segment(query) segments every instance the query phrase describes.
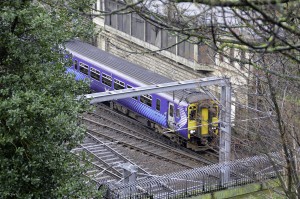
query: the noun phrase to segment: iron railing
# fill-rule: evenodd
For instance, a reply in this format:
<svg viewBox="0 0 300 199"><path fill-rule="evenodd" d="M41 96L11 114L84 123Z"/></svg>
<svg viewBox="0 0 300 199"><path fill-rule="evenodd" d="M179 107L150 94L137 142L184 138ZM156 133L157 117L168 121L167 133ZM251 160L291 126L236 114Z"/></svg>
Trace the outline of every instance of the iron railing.
<svg viewBox="0 0 300 199"><path fill-rule="evenodd" d="M157 198L162 199L185 198L189 196L198 195L214 191L216 191L255 182L259 182L276 177L278 174L282 174L283 168L281 163L285 160L277 153L274 153L270 155L256 156L221 164L216 164L203 167L160 176L155 176L128 184L118 185L106 184L101 186L106 188L105 197L109 199L129 199ZM230 180L224 184L220 179L220 173L225 169L229 169L230 176Z"/></svg>

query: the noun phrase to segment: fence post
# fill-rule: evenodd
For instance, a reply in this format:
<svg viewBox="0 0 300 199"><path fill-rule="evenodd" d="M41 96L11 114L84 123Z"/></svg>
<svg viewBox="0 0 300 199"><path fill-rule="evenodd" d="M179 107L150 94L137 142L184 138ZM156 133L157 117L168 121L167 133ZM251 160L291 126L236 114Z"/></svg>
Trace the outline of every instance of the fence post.
<svg viewBox="0 0 300 199"><path fill-rule="evenodd" d="M220 146L219 155L219 163L223 163L223 164L220 169L220 184L223 188L229 182L230 174L230 169L226 163L230 161L231 143L231 86L230 82L225 83L227 84L221 86L221 94L220 123L220 141L219 148Z"/></svg>
<svg viewBox="0 0 300 199"><path fill-rule="evenodd" d="M120 167L123 168L123 183L126 184L131 184L136 181L137 177L137 171L138 167L135 165L130 164L132 163L123 163L125 164L121 164ZM130 186L124 194L125 194L129 193L131 196L132 191L134 193L136 191L136 187Z"/></svg>

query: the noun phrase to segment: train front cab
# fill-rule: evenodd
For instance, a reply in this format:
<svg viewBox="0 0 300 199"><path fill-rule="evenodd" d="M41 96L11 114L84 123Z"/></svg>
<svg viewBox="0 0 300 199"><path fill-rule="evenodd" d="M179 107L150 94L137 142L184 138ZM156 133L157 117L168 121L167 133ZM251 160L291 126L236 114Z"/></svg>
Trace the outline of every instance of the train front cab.
<svg viewBox="0 0 300 199"><path fill-rule="evenodd" d="M218 105L211 100L200 101L195 103L191 103L187 108L188 116L188 138L187 147L192 149L196 151L204 150L214 141L215 141L219 131L218 118L219 109Z"/></svg>

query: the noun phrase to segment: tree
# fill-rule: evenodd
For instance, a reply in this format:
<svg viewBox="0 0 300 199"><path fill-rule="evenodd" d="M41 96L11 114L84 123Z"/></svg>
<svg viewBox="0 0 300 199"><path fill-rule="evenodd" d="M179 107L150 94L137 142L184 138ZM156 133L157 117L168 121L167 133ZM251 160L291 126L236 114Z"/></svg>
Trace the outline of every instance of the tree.
<svg viewBox="0 0 300 199"><path fill-rule="evenodd" d="M78 115L87 108L87 102L78 102L74 100L77 95L88 91L88 86L85 82L77 83L72 76L65 73L66 66L70 66L70 56L66 57L66 52L63 51L63 43L76 37L90 38L93 34L93 26L89 20L74 12L72 12L60 5L61 1L76 10L88 11L90 7L90 1L18 0L14 1L0 1L0 114L0 192L1 198L75 198L96 196L93 185L88 178L83 176L84 169L79 166L79 160L69 151L84 138L84 128L78 124Z"/></svg>

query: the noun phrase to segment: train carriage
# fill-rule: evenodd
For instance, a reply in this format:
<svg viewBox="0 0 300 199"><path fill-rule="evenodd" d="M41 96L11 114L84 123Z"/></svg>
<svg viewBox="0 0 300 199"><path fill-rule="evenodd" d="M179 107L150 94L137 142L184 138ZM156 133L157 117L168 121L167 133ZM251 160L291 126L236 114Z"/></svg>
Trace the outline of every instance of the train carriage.
<svg viewBox="0 0 300 199"><path fill-rule="evenodd" d="M218 107L206 94L193 91L177 91L169 93L160 93L145 95L117 100L112 103L115 108L141 121L145 122L150 126L154 128L159 132L169 137L173 140L194 150L198 150L212 140L218 132ZM98 92L123 89L143 86L173 82L172 80L149 70L108 53L89 44L76 40L66 43L66 50L72 54L73 58L73 66L67 69L67 72L75 74L75 78L79 80L87 78L91 80L90 86L93 91Z"/></svg>

